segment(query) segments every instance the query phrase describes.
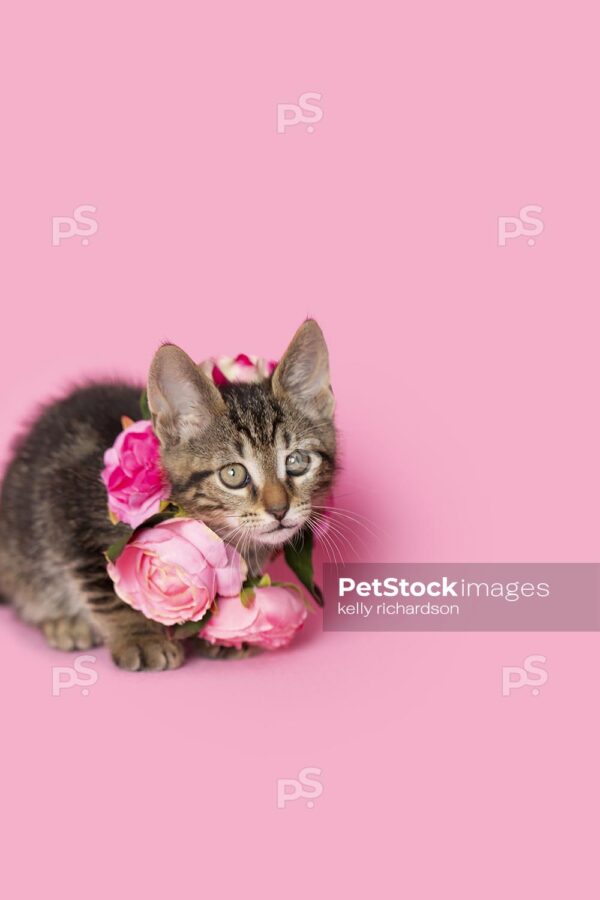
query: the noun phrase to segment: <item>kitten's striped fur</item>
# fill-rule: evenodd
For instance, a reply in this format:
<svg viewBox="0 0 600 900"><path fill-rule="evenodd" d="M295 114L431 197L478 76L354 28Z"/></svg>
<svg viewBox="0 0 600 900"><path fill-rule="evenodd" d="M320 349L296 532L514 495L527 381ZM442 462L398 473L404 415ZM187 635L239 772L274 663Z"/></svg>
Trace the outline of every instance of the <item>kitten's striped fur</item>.
<svg viewBox="0 0 600 900"><path fill-rule="evenodd" d="M298 331L271 379L258 384L215 386L181 349L169 344L160 348L152 363L148 383L148 397L164 466L172 486L172 498L191 516L198 517L240 550L255 573L274 549L293 537L310 517L312 504L327 496L335 471L335 439L327 350L317 323L309 319ZM0 511L0 590L26 620L40 627L52 645L65 649L86 649L105 640L117 664L130 670L175 668L184 660L181 644L169 639L163 627L149 620L117 599L106 572L103 551L123 533L123 527L109 524L105 490L100 478L104 452L120 432L122 415L138 420L140 387L114 383L88 385L46 408L17 446L3 482ZM251 476L248 484L239 491L225 487L218 472L231 463L243 464ZM299 448L311 456L309 470L298 478L285 473L286 456Z"/></svg>

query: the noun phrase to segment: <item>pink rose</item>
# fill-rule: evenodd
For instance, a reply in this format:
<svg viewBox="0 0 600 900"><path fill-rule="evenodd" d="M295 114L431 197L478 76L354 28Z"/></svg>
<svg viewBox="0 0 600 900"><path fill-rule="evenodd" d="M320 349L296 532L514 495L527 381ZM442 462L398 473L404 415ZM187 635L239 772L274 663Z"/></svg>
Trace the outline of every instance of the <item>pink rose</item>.
<svg viewBox="0 0 600 900"><path fill-rule="evenodd" d="M239 596L247 568L240 555L205 525L194 519L175 518L137 532L114 563L108 563L108 572L114 583L116 594L125 602L149 618L166 625L173 625L201 619L218 594L220 603L232 596L241 607Z"/></svg>
<svg viewBox="0 0 600 900"><path fill-rule="evenodd" d="M217 611L212 615L204 629L200 630L200 636L213 644L240 647L242 643L261 646L267 649L276 649L288 645L297 631L302 627L307 615L307 610L304 602L297 592L287 587L273 585L266 587L254 587L255 598L249 608L245 607L239 598L219 598L217 602Z"/></svg>
<svg viewBox="0 0 600 900"><path fill-rule="evenodd" d="M243 354L233 357L211 358L201 363L200 367L218 386L232 382L243 383L252 383L261 381L269 377L277 366L276 362L253 356Z"/></svg>
<svg viewBox="0 0 600 900"><path fill-rule="evenodd" d="M118 520L136 528L148 518L159 511L161 502L169 497L169 488L160 467L159 443L153 431L151 421L140 420L131 424L118 435L113 446L105 451L104 458L104 468L101 476L107 490L109 510Z"/></svg>

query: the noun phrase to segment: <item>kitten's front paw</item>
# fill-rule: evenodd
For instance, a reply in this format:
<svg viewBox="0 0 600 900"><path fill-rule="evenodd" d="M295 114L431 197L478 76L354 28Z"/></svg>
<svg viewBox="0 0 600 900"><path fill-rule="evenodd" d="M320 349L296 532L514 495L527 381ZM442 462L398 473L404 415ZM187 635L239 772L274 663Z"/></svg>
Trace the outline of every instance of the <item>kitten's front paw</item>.
<svg viewBox="0 0 600 900"><path fill-rule="evenodd" d="M73 650L87 650L102 643L102 639L85 614L80 614L73 616L47 620L41 623L43 633L49 645L55 648L68 651Z"/></svg>
<svg viewBox="0 0 600 900"><path fill-rule="evenodd" d="M181 643L156 634L123 640L111 646L112 657L117 666L129 671L159 671L178 668L184 661L184 651Z"/></svg>
<svg viewBox="0 0 600 900"><path fill-rule="evenodd" d="M211 643L200 638L197 643L197 651L200 656L211 659L242 659L258 655L262 650L258 647L252 646L243 643L241 648L229 647L211 644Z"/></svg>

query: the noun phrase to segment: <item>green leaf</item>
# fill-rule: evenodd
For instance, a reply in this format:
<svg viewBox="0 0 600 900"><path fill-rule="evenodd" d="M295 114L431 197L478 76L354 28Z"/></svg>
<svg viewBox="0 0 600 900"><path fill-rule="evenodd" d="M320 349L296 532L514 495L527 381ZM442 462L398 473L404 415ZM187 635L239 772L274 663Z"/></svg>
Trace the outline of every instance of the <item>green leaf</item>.
<svg viewBox="0 0 600 900"><path fill-rule="evenodd" d="M132 532L130 532L111 544L105 552L105 556L110 562L114 563L118 558L131 538Z"/></svg>
<svg viewBox="0 0 600 900"><path fill-rule="evenodd" d="M253 588L258 586L263 576L261 575L248 578L244 581L242 586L242 590Z"/></svg>
<svg viewBox="0 0 600 900"><path fill-rule="evenodd" d="M240 594L240 599L243 606L247 609L251 607L255 599L255 593L253 587L249 586L243 588Z"/></svg>
<svg viewBox="0 0 600 900"><path fill-rule="evenodd" d="M178 515L178 508L171 504L169 504L164 510L151 516L140 524L136 529L136 531L140 529L153 527L171 519Z"/></svg>
<svg viewBox="0 0 600 900"><path fill-rule="evenodd" d="M206 625L212 614L211 610L208 610L204 615L201 620L194 622L187 622L175 627L172 632L174 638L182 640L197 635Z"/></svg>
<svg viewBox="0 0 600 900"><path fill-rule="evenodd" d="M144 389L141 394L139 402L142 419L146 420L150 420L152 418L150 409L148 404L147 391Z"/></svg>
<svg viewBox="0 0 600 900"><path fill-rule="evenodd" d="M324 603L322 591L319 586L315 583L314 578L312 558L313 546L313 535L311 530L307 528L302 532L303 540L300 549L288 542L284 547L284 554L286 562L290 568L313 597L318 605L322 607Z"/></svg>

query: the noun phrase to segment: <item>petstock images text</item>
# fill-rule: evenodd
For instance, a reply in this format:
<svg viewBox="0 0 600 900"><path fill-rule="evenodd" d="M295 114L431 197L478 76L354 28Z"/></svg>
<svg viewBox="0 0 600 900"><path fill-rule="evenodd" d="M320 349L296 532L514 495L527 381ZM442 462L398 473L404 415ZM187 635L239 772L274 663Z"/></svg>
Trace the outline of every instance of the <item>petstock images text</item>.
<svg viewBox="0 0 600 900"><path fill-rule="evenodd" d="M600 565L563 563L449 563L365 564L354 563L342 565L326 564L325 569L325 599L324 630L373 631L409 630L414 631L591 631L600 630Z"/></svg>

